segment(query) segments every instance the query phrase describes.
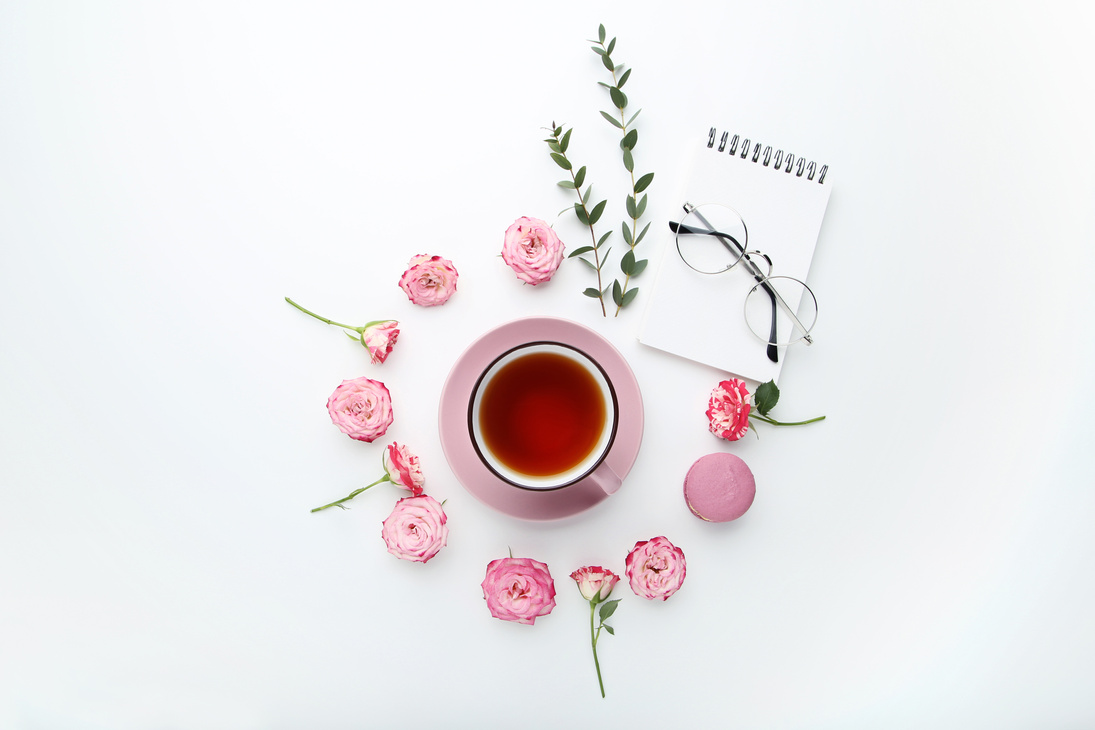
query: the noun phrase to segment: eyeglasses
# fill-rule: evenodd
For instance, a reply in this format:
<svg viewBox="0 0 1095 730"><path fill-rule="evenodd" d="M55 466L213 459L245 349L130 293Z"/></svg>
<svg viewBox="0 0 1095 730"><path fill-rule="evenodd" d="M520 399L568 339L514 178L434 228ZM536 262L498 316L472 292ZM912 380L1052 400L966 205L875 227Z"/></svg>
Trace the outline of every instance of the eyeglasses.
<svg viewBox="0 0 1095 730"><path fill-rule="evenodd" d="M677 250L683 262L697 273L713 275L736 269L745 271L757 282L746 296L744 308L746 322L751 332L767 346L768 357L773 362L778 362L778 349L800 341L812 344L811 331L817 318L817 300L811 289L803 282L793 277L772 275L772 259L761 251L748 251L748 228L739 213L730 207L714 204L695 206L687 202L683 206L686 214L679 223L671 221L670 226L674 232Z"/></svg>

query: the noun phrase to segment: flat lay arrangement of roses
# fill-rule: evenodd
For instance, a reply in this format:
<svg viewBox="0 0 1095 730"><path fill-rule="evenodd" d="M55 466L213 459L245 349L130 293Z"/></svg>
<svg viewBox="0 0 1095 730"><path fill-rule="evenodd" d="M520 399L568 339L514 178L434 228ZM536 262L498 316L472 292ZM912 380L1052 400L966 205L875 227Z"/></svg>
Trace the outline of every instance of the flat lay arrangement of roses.
<svg viewBox="0 0 1095 730"><path fill-rule="evenodd" d="M613 84L601 83L609 90L615 111L600 114L621 132L620 150L632 184L627 196L628 219L622 227L626 250L620 263L622 277L606 285L603 277L610 233L598 237L594 230L606 203L593 203L585 186L586 168L575 170L567 154L571 132L553 124L549 145L554 160L572 176L558 186L575 191L579 199L573 208L580 223L589 229L591 244L576 248L568 255L593 269L598 283L583 293L596 300L607 317L606 297L616 303L616 315L639 293L632 280L644 270L647 260L637 259L635 251L650 225L638 230L653 173L635 178L633 152L636 142L635 115L624 114L629 101L621 90L631 72L611 61L616 39L607 42L603 25L593 48L611 73ZM380 451L380 477L343 497L312 509L312 513L343 510L357 496L385 482L402 491L388 516L380 525L379 536L390 554L401 560L423 564L435 558L448 542L449 526L443 503L426 493L426 479L418 456L406 445L392 441L386 445L361 447ZM600 564L579 567L569 574L583 600L589 604L589 638L599 690L606 696L598 646L603 633L616 634L609 622L623 599L611 597L618 583L624 579L635 597L664 603L682 588L687 572L684 551L663 535L639 541L623 556L621 576ZM487 612L496 619L532 626L556 608L556 585L548 564L529 557L510 556L489 561L480 587ZM396 419L392 396L383 382L375 377L359 376L341 381L325 403L331 423L343 434L363 444L372 444L383 437ZM500 258L522 284L535 287L549 283L561 265L567 248L554 228L541 219L521 215L503 232ZM773 381L762 385L751 395L744 380L730 379L719 382L711 391L706 413L710 433L732 442L744 437L757 421L779 426L801 425L822 420L824 416L804 421L782 423L769 416L780 395ZM439 255L422 253L412 256L397 283L413 306L442 307L456 294L459 276L455 263ZM380 318L359 326L339 323L314 313L286 296L286 302L303 313L338 329L365 348L371 367L382 367L399 340L400 321Z"/></svg>

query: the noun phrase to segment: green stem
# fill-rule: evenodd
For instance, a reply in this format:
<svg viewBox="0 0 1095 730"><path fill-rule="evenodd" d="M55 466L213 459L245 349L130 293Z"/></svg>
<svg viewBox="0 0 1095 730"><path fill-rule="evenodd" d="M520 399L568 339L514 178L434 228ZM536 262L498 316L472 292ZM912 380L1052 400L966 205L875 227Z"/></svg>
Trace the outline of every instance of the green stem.
<svg viewBox="0 0 1095 730"><path fill-rule="evenodd" d="M755 413L750 415L750 418L754 418L776 426L790 426L803 425L823 420L827 417L822 416L803 421L795 422L781 422Z"/></svg>
<svg viewBox="0 0 1095 730"><path fill-rule="evenodd" d="M358 489L352 492L347 496L341 499L323 506L311 510L311 512L318 512L334 506L338 506L343 509L345 508L341 507L342 503L351 500L359 494L380 483L386 481L390 481L389 475L385 474L385 475L373 483Z"/></svg>
<svg viewBox="0 0 1095 730"><path fill-rule="evenodd" d="M595 623L596 603L591 600L590 605L591 616L590 620L591 640L591 644L600 691L603 698L606 697L597 653L597 640L599 633L599 628L595 630Z"/></svg>
<svg viewBox="0 0 1095 730"><path fill-rule="evenodd" d="M347 325L332 321L306 309L293 301L289 297L285 297L285 300L290 304L299 310L327 324L339 327L356 332L362 332L364 328L360 328Z"/></svg>

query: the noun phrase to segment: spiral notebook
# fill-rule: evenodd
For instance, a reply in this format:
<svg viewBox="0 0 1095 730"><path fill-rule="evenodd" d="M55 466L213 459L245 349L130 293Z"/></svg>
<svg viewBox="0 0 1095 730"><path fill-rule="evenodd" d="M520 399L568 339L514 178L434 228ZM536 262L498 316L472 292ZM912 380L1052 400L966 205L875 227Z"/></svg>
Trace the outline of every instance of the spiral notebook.
<svg viewBox="0 0 1095 730"><path fill-rule="evenodd" d="M775 146L711 127L706 136L699 136L684 163L684 171L673 207L676 222L684 215L682 204L717 203L735 208L748 225L748 249L765 252L772 260L772 274L794 277L808 284L822 302L824 297L808 276L832 185L828 167ZM716 368L741 378L761 382L777 380L786 358L801 356L802 342L780 349L778 363L769 360L765 344L750 331L744 317L744 300L756 281L736 270L716 275L698 274L682 262L667 222L657 221L663 232L664 252L640 327L639 342Z"/></svg>

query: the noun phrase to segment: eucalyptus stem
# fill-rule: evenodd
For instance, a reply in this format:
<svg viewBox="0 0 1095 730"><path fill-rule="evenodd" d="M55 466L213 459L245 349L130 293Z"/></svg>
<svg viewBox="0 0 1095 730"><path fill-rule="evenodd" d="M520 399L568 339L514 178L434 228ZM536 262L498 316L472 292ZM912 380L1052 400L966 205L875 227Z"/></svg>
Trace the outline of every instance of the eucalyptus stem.
<svg viewBox="0 0 1095 730"><path fill-rule="evenodd" d="M353 491L348 496L323 506L312 509L311 512L318 512L332 507L337 506L341 509L347 509L341 505L345 502L351 500L361 493L372 487L385 481L390 481L390 477L387 474L371 484Z"/></svg>

